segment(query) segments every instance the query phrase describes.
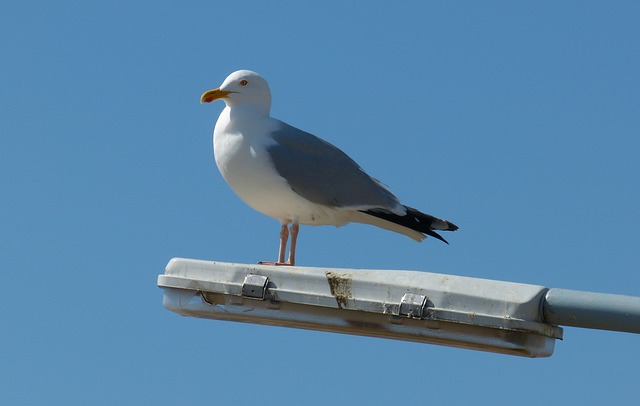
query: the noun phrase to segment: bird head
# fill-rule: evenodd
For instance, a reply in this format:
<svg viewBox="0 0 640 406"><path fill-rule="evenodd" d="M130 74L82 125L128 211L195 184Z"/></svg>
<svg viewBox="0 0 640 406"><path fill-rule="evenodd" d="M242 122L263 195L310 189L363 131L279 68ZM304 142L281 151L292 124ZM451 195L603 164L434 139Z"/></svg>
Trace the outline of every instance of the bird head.
<svg viewBox="0 0 640 406"><path fill-rule="evenodd" d="M247 70L240 70L231 74L227 77L219 88L204 92L201 97L201 103L209 103L221 98L229 108L244 106L250 106L265 110L268 114L271 104L271 95L269 87L265 79L257 73Z"/></svg>

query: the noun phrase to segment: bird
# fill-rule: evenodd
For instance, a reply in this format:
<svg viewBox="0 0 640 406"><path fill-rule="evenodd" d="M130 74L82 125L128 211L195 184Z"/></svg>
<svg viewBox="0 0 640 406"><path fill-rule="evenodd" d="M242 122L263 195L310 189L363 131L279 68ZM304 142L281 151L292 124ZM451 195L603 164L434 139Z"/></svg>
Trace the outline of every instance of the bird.
<svg viewBox="0 0 640 406"><path fill-rule="evenodd" d="M300 225L328 225L341 226L351 222L369 224L407 236L419 242L430 236L447 243L436 231L454 231L459 228L452 222L435 217L403 204L384 184L369 175L349 156L331 143L270 116L271 104L271 92L267 81L258 73L248 70L239 70L230 74L218 88L203 92L200 103L210 103L216 100L224 100L225 106L216 122L213 135L213 146L216 165L228 185L248 206L280 222L280 240L277 261L262 261L258 264L295 266L297 239ZM291 237L288 260L284 259L289 235Z"/></svg>

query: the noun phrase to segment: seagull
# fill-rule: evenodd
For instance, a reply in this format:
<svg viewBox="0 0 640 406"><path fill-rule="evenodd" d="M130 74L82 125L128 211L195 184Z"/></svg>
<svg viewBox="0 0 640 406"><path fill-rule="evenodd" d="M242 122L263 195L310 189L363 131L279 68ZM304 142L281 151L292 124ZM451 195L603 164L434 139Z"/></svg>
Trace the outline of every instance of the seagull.
<svg viewBox="0 0 640 406"><path fill-rule="evenodd" d="M430 236L449 244L435 230L454 231L459 228L451 222L437 218L404 204L383 184L370 176L350 157L334 145L314 135L270 117L271 93L267 81L260 75L250 70L239 70L229 75L219 88L203 92L200 103L208 103L221 99L226 105L216 123L213 136L215 162L224 179L238 196L253 209L281 222L278 258L275 262L263 261L259 264L280 265L295 265L297 237L300 225L329 225L340 226L350 222L368 224L399 233L418 241ZM288 259L285 263L285 252L290 234L291 240Z"/></svg>

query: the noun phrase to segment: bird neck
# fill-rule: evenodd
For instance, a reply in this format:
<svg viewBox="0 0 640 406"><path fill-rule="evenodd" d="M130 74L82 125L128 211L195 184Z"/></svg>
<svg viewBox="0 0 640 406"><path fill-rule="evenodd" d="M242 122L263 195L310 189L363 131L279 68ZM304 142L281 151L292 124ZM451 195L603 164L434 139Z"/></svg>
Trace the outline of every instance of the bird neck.
<svg viewBox="0 0 640 406"><path fill-rule="evenodd" d="M268 117L270 113L270 104L260 103L243 103L232 105L227 107L229 110L229 115L231 120L241 119L261 118Z"/></svg>
<svg viewBox="0 0 640 406"><path fill-rule="evenodd" d="M216 125L216 130L220 130L226 132L237 132L242 133L245 135L252 133L256 126L260 126L262 123L269 122L269 111L254 105L243 105L241 106L227 106L221 114Z"/></svg>

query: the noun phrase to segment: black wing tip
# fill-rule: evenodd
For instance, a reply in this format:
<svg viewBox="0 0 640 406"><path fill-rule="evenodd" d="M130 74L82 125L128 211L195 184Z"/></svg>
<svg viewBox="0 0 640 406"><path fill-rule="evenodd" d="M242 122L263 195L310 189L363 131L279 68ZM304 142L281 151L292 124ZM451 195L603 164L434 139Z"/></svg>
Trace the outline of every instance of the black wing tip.
<svg viewBox="0 0 640 406"><path fill-rule="evenodd" d="M448 241L436 232L432 230L428 230L424 233L439 240L449 245ZM447 230L445 231L449 231L451 230Z"/></svg>
<svg viewBox="0 0 640 406"><path fill-rule="evenodd" d="M449 221L445 220L444 220L447 224L448 228L444 231L455 231L459 229L459 227L453 223Z"/></svg>
<svg viewBox="0 0 640 406"><path fill-rule="evenodd" d="M449 245L449 242L434 230L434 228L440 231L455 231L460 228L450 221L442 220L427 214L421 212L411 207L405 206L407 210L407 215L401 216L385 210L361 210L363 213L386 220L419 232L437 239ZM437 228L433 227L437 224Z"/></svg>
<svg viewBox="0 0 640 406"><path fill-rule="evenodd" d="M429 230L424 232L424 233L437 239L449 245L449 242L436 232L432 230ZM446 220L441 220L443 221L447 224L447 228L445 229L437 229L440 231L456 231L460 228L458 226L451 222Z"/></svg>

